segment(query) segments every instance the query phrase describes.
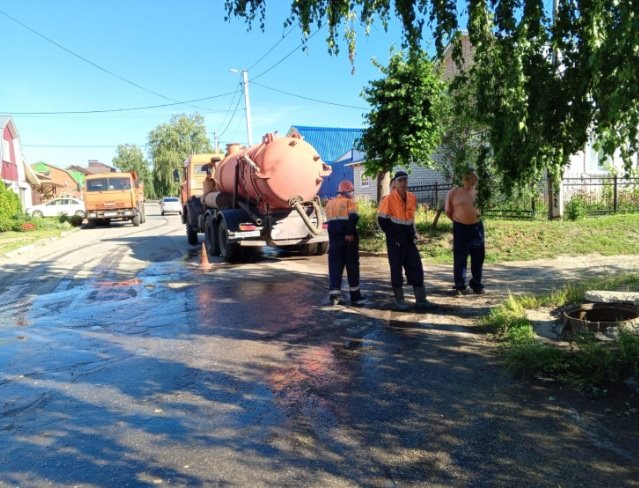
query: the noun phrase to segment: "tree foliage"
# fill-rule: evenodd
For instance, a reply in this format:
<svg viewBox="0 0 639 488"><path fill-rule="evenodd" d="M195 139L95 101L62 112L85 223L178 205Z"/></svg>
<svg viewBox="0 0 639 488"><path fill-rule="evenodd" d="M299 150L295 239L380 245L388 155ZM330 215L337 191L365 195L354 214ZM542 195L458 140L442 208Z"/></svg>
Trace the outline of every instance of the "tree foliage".
<svg viewBox="0 0 639 488"><path fill-rule="evenodd" d="M328 47L330 53L337 53L341 28L351 56L355 53L355 23L367 27L376 22L386 27L391 17L396 15L403 28L404 44L414 51L420 49L423 32L427 25L431 28L439 55L446 43L459 41L459 18L468 18L466 28L475 49L475 64L468 75L475 80L478 120L489 128L488 134L496 168L502 173L506 188L537 179L545 170L558 178L568 163L570 155L580 150L590 138L610 157L618 150L629 172L633 156L639 151L639 0L558 0L557 16L545 10L543 0L343 0L294 0L286 24L298 23L306 37L314 26L328 25ZM266 0L224 0L228 17L241 17L251 26L258 18L263 29L266 10Z"/></svg>
<svg viewBox="0 0 639 488"><path fill-rule="evenodd" d="M385 77L371 81L361 94L371 106L371 111L365 115L368 124L358 142L358 148L366 153L365 172L372 176L377 176L378 180L397 166L407 168L412 162L429 166L433 165L432 156L441 141L443 127L441 123L446 108L445 97L445 84L441 79L433 65L421 51L406 55L401 52L392 54L387 68L374 61L374 63ZM386 193L383 187L378 196Z"/></svg>
<svg viewBox="0 0 639 488"><path fill-rule="evenodd" d="M153 185L155 189L156 195L177 195L178 186L173 177L174 170L181 169L184 160L192 154L211 152L211 145L203 117L198 114L188 115L173 115L169 123L161 124L151 131L149 135L149 152L153 166Z"/></svg>
<svg viewBox="0 0 639 488"><path fill-rule="evenodd" d="M136 145L128 144L121 144L117 146L116 155L112 160L113 165L120 171L135 171L138 175L140 179L144 184L145 197L152 198L156 196L153 190L153 181L150 169L149 164L144 155L141 148Z"/></svg>

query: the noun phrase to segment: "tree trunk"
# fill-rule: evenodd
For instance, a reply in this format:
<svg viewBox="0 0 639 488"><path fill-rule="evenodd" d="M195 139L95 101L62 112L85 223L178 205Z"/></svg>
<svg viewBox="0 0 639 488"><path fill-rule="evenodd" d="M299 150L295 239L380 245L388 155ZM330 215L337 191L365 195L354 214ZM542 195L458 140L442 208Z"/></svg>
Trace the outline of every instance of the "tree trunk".
<svg viewBox="0 0 639 488"><path fill-rule="evenodd" d="M377 204L379 207L380 201L381 203L382 198L390 193L390 189L391 171L380 172L377 176Z"/></svg>

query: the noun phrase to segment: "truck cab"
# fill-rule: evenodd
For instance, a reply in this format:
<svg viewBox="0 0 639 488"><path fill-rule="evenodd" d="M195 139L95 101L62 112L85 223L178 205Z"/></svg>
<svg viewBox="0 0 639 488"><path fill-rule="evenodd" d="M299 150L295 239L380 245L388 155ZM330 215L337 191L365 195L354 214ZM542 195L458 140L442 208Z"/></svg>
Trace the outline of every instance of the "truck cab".
<svg viewBox="0 0 639 488"><path fill-rule="evenodd" d="M128 172L106 173L87 175L85 181L84 195L88 225L91 227L97 224L109 225L112 220L131 221L134 226L138 226L146 220L144 205L143 187L138 178L137 172Z"/></svg>

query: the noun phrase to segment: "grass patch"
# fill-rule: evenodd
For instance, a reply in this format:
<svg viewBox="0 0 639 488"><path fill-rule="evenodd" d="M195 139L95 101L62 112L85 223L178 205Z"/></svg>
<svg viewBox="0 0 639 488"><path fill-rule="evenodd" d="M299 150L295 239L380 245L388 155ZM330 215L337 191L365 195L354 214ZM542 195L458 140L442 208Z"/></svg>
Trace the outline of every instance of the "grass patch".
<svg viewBox="0 0 639 488"><path fill-rule="evenodd" d="M631 273L567 286L548 295L515 297L511 295L502 303L481 319L480 323L491 327L504 349L507 368L515 374L527 377L552 377L577 387L583 387L589 385L604 385L617 383L630 376L639 376L639 335L622 331L616 339L606 343L595 340L592 334L584 334L576 338L569 350L560 349L536 339L532 324L526 315L526 310L542 307L560 307L584 301L584 293L589 289L625 291L639 291L639 275Z"/></svg>
<svg viewBox="0 0 639 488"><path fill-rule="evenodd" d="M39 240L54 237L59 237L63 232L71 230L76 225L71 223L68 218L25 218L17 220L13 228L21 230L11 230L0 233L0 256L9 252L34 243Z"/></svg>
<svg viewBox="0 0 639 488"><path fill-rule="evenodd" d="M543 258L554 258L564 255L574 256L587 254L616 255L639 254L639 214L626 214L584 218L577 221L511 220L484 218L486 237L486 263L514 261L524 261ZM428 261L443 264L451 264L453 260L452 251L452 224L445 215L441 215L437 226L434 230L432 226L436 213L421 207L416 215L416 226L419 237L417 244L423 258ZM357 201L360 208L360 221L358 225L360 236L360 248L365 251L385 252L384 236L377 226L377 210L373 202Z"/></svg>

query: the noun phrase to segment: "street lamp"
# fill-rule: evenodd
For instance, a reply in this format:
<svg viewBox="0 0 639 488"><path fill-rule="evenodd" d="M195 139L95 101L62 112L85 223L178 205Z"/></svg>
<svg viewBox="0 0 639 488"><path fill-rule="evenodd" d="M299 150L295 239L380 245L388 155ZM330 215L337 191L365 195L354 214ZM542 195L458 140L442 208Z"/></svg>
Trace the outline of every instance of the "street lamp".
<svg viewBox="0 0 639 488"><path fill-rule="evenodd" d="M251 120L250 103L248 87L248 71L243 69L244 70L239 70L231 67L230 71L236 73L242 73L243 92L245 101L245 114L246 118L247 138L248 146L252 146L252 135Z"/></svg>

